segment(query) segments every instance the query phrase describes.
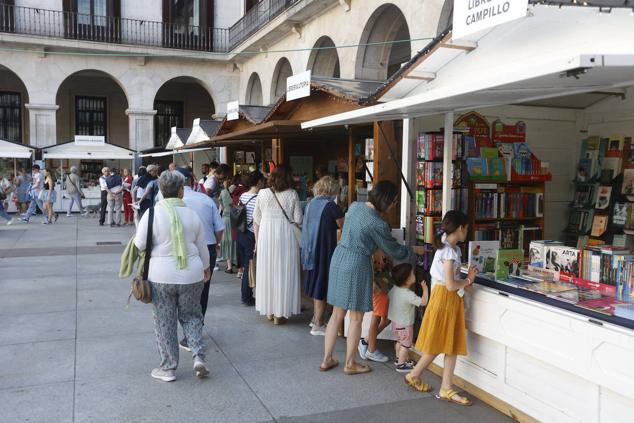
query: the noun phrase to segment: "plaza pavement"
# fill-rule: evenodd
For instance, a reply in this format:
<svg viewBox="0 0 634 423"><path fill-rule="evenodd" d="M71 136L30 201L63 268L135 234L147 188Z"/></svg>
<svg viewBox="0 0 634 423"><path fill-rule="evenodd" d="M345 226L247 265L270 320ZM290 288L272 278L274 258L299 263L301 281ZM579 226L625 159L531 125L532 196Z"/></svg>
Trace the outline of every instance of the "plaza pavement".
<svg viewBox="0 0 634 423"><path fill-rule="evenodd" d="M407 388L391 364L372 363L372 374L350 377L343 374L340 368L323 374L318 369L323 347L323 337L311 337L308 331L309 312L290 320L287 325L275 327L252 309L240 305L238 279L221 271L214 274L204 332L208 347L207 360L212 374L205 380L193 376L191 356L182 353L176 382L164 383L150 378L150 371L158 362L150 306L133 301L126 309L129 281L117 278L121 251L133 232L132 228L99 227L95 218L61 217L56 224L44 226L37 217L31 223L0 227L0 408L0 422L341 422L509 422L508 418L478 401L469 409L439 401L428 394L419 394ZM344 339L339 339L336 356L344 359ZM426 374L427 378L436 389L440 383L434 375ZM383 351L393 351L391 345L384 344Z"/></svg>

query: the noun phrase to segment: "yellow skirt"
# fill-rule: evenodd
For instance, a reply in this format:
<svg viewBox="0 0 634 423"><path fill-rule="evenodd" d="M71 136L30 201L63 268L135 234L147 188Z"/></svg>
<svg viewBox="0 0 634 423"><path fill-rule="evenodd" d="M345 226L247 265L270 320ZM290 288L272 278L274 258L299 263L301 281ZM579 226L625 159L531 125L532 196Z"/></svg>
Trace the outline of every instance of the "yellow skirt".
<svg viewBox="0 0 634 423"><path fill-rule="evenodd" d="M422 353L433 354L462 355L467 355L466 330L464 312L464 300L455 291L451 292L447 290L445 286L437 284L432 291L430 300L426 308L423 320L416 343L416 349Z"/></svg>

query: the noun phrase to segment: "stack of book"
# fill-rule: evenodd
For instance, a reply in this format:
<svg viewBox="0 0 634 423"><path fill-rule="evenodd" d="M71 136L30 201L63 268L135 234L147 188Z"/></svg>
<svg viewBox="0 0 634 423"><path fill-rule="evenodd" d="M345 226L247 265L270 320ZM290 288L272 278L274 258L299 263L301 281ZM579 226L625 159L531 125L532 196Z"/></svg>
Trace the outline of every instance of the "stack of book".
<svg viewBox="0 0 634 423"><path fill-rule="evenodd" d="M436 234L440 228L441 222L441 218L439 217L418 215L416 218L416 232L418 240L429 244L433 243L434 238Z"/></svg>
<svg viewBox="0 0 634 423"><path fill-rule="evenodd" d="M417 158L420 160L442 160L444 152L444 135L441 133L424 133L420 132L418 137L417 144ZM452 160L461 160L463 156L463 149L462 134L454 134Z"/></svg>
<svg viewBox="0 0 634 423"><path fill-rule="evenodd" d="M442 211L442 190L426 190L422 191L416 191L417 201L417 213L427 215L439 215Z"/></svg>
<svg viewBox="0 0 634 423"><path fill-rule="evenodd" d="M515 219L543 217L543 202L544 194L539 187L525 186L499 186L496 184L476 184L474 193L475 207L475 214L477 219L487 219L510 218Z"/></svg>

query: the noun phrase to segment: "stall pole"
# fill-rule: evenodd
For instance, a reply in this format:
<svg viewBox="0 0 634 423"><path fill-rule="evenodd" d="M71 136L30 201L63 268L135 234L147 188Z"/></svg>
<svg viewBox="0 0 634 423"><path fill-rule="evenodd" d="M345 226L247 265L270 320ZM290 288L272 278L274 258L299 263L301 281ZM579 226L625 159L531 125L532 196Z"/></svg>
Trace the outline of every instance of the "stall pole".
<svg viewBox="0 0 634 423"><path fill-rule="evenodd" d="M14 168L14 184L17 177L17 160L14 156L13 160Z"/></svg>
<svg viewBox="0 0 634 423"><path fill-rule="evenodd" d="M283 140L280 138L276 138L272 139L272 154L273 162L274 162L276 166L280 164L283 164L284 160L283 149Z"/></svg>
<svg viewBox="0 0 634 423"><path fill-rule="evenodd" d="M356 198L356 173L355 175L356 165L353 133L351 128L348 128L348 208Z"/></svg>
<svg viewBox="0 0 634 423"><path fill-rule="evenodd" d="M415 181L416 146L415 123L415 119L403 119L402 159L402 168L401 172L404 177L404 183L401 184L401 210L400 223L403 228L406 242L411 243L415 240L415 226L413 221L416 211L415 209L416 205L415 199L410 196L408 191L407 184L411 186Z"/></svg>
<svg viewBox="0 0 634 423"><path fill-rule="evenodd" d="M453 137L454 112L453 111L445 113L444 126L444 140L443 163L443 179L442 202L442 212L443 216L450 210L452 209L451 199L452 181L452 172L453 168L452 163Z"/></svg>

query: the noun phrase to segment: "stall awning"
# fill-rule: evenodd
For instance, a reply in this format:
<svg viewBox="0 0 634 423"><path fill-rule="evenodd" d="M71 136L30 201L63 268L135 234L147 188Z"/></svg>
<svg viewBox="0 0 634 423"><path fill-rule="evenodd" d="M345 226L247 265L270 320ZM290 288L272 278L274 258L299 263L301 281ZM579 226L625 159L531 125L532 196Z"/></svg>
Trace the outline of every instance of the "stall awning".
<svg viewBox="0 0 634 423"><path fill-rule="evenodd" d="M194 119L191 132L184 145L192 145L200 142L207 141L216 135L223 121L209 120L203 120L199 118Z"/></svg>
<svg viewBox="0 0 634 423"><path fill-rule="evenodd" d="M166 150L171 150L183 147L187 141L192 131L192 128L183 128L171 127L171 135L169 140L165 147Z"/></svg>
<svg viewBox="0 0 634 423"><path fill-rule="evenodd" d="M34 149L24 145L2 140L0 140L0 158L30 158L34 151Z"/></svg>
<svg viewBox="0 0 634 423"><path fill-rule="evenodd" d="M84 145L79 145L72 141L65 143L42 148L42 159L81 159L88 160L92 159L97 160L130 160L134 159L134 151L114 145L105 143L92 145L88 146Z"/></svg>
<svg viewBox="0 0 634 423"><path fill-rule="evenodd" d="M183 149L179 149L168 151L163 151L151 153L141 154L138 156L142 158L147 157L153 157L151 158L160 157L171 156L176 154L185 153L189 153L199 151L203 151L212 150L209 146L208 148L203 148Z"/></svg>
<svg viewBox="0 0 634 423"><path fill-rule="evenodd" d="M528 17L495 27L487 32L474 35L473 39L454 42L448 38L434 41L434 46L404 69L401 75L391 80L386 90L379 91L387 102L370 107L313 120L302 124L303 128L363 123L378 120L392 120L500 105L513 104L583 93L603 91L634 85L634 19L629 8L612 8L608 14L595 7L551 7L544 5L530 6Z"/></svg>

